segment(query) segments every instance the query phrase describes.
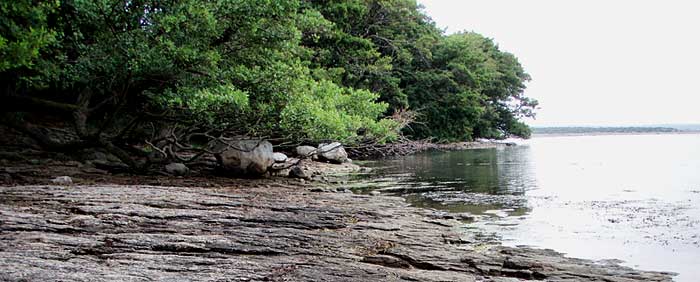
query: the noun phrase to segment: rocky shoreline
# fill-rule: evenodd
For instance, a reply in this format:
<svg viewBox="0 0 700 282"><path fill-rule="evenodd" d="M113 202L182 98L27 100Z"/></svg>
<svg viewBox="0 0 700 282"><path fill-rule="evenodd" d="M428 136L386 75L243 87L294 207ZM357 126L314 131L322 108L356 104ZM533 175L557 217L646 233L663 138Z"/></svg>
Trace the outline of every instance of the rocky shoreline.
<svg viewBox="0 0 700 282"><path fill-rule="evenodd" d="M460 216L411 207L401 197L360 195L320 184L285 178L249 179L151 177L146 179L117 176L106 179L119 185L92 184L60 186L44 185L0 187L0 280L5 281L527 281L531 280L566 281L671 281L671 273L638 271L615 264L568 258L551 250L480 245L459 231ZM358 168L347 164L337 172L345 172Z"/></svg>

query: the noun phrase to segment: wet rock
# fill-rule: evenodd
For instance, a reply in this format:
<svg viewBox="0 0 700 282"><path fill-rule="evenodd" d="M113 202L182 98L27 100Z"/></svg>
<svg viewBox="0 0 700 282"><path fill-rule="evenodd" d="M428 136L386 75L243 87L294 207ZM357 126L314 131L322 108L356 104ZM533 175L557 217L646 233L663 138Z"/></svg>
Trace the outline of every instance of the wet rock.
<svg viewBox="0 0 700 282"><path fill-rule="evenodd" d="M282 163L286 162L288 158L285 154L277 152L276 151L273 155L274 161L277 163Z"/></svg>
<svg viewBox="0 0 700 282"><path fill-rule="evenodd" d="M262 140L232 140L222 144L217 145L216 151L224 151L216 156L217 160L223 171L236 175L262 175L267 172L268 168L275 163L272 146L270 142Z"/></svg>
<svg viewBox="0 0 700 282"><path fill-rule="evenodd" d="M341 143L337 142L332 143L328 144L323 143L319 145L318 150L318 155L320 160L338 164L346 162L348 158L347 152L346 152Z"/></svg>
<svg viewBox="0 0 700 282"><path fill-rule="evenodd" d="M68 176L60 176L51 180L51 181L53 184L62 185L69 185L73 183L72 178Z"/></svg>
<svg viewBox="0 0 700 282"><path fill-rule="evenodd" d="M178 176L183 176L188 174L189 172L189 168L185 165L181 163L171 163L165 166L165 168L166 172L173 175Z"/></svg>
<svg viewBox="0 0 700 282"><path fill-rule="evenodd" d="M473 221L476 219L475 216L469 213L452 213L441 211L437 211L432 214L431 215L432 218L441 219L453 219L461 221Z"/></svg>

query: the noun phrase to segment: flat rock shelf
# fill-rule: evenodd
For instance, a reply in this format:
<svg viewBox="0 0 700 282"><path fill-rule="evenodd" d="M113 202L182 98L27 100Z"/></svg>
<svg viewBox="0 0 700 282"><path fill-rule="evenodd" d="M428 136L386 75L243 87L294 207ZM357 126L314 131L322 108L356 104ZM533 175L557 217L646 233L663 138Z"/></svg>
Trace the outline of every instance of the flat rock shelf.
<svg viewBox="0 0 700 282"><path fill-rule="evenodd" d="M672 281L669 273L639 271L614 264L567 258L554 251L496 246L478 248L458 232L460 222L433 211L411 207L398 197L357 195L350 193L315 192L312 185L281 184L267 179L255 185L210 188L109 185L74 186L28 186L0 187L0 280L5 281L527 281L532 280L565 281Z"/></svg>

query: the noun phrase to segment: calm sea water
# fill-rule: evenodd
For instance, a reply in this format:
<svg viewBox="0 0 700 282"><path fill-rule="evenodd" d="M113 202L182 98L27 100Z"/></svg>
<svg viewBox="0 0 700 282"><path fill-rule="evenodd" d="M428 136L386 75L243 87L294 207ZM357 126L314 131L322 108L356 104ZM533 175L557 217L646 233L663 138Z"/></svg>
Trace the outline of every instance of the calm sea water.
<svg viewBox="0 0 700 282"><path fill-rule="evenodd" d="M677 281L700 281L700 135L684 134L663 135L631 135L552 137L536 137L513 147L455 152L429 153L370 163L377 168L369 188L403 194L413 205L455 212L467 212L477 215L477 221L465 224L465 233L478 234L479 240L498 242L507 245L526 245L557 250L570 256L598 260L620 260L626 265L641 269L678 272Z"/></svg>

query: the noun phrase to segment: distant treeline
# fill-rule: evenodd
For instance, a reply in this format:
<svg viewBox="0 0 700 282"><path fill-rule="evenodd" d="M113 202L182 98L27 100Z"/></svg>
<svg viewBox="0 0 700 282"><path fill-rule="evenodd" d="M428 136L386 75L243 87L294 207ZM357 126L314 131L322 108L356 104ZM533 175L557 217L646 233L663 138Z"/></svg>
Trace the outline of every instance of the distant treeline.
<svg viewBox="0 0 700 282"><path fill-rule="evenodd" d="M669 127L532 127L532 134L582 134L605 133L661 133L680 132L681 130Z"/></svg>

